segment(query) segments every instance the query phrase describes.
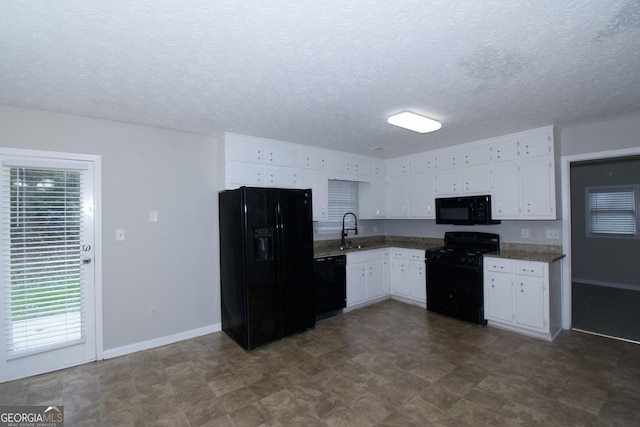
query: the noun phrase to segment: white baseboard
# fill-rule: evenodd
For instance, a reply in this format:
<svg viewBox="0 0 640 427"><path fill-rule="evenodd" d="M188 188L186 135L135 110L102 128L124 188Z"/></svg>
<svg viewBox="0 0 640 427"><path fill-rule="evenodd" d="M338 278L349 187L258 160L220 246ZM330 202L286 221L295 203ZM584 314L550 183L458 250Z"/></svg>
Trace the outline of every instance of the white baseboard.
<svg viewBox="0 0 640 427"><path fill-rule="evenodd" d="M103 353L103 358L108 359L126 355L137 352L159 347L181 341L221 331L221 323L211 325L179 333L133 344L106 350Z"/></svg>

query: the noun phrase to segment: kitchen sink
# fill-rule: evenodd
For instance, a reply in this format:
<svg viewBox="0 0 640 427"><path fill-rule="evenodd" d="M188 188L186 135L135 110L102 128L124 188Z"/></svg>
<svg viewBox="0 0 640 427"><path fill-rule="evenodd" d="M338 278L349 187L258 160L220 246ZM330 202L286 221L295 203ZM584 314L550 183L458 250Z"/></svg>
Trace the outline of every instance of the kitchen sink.
<svg viewBox="0 0 640 427"><path fill-rule="evenodd" d="M346 250L361 249L365 248L365 245L341 245L339 249L343 251Z"/></svg>

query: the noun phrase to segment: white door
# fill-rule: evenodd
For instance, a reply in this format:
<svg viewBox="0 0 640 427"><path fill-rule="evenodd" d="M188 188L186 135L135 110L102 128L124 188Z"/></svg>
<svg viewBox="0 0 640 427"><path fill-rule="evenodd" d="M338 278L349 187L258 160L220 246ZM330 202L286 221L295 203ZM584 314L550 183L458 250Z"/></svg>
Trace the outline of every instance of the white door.
<svg viewBox="0 0 640 427"><path fill-rule="evenodd" d="M99 157L89 161L85 155L74 159L66 159L30 156L0 153L1 167L0 191L0 284L2 302L0 316L0 382L43 373L95 360L97 355L95 302L96 294L96 248L95 221L97 188L94 174L99 168Z"/></svg>

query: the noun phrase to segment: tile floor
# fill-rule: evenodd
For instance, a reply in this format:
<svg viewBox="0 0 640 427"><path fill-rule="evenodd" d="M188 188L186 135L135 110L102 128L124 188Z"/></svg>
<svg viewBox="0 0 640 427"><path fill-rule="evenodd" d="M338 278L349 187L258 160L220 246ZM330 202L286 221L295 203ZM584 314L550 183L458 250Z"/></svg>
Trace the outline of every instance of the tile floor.
<svg viewBox="0 0 640 427"><path fill-rule="evenodd" d="M154 425L177 426L286 426L291 425L314 426L488 426L492 425L587 426L640 426L640 345L564 330L552 344L490 327L481 328L427 312L423 309L391 300L318 322L317 329L247 352L221 332L147 351L0 385L0 404L64 404L66 426L135 426Z"/></svg>

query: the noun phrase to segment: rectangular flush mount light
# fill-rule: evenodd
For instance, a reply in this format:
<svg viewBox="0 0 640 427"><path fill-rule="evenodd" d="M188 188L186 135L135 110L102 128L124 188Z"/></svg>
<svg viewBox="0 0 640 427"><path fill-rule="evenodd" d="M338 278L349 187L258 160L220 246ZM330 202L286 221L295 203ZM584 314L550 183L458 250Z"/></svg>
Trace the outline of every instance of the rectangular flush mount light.
<svg viewBox="0 0 640 427"><path fill-rule="evenodd" d="M420 133L427 133L435 131L441 128L442 124L438 121L409 111L404 111L393 115L388 118L388 122L389 124L407 129Z"/></svg>

